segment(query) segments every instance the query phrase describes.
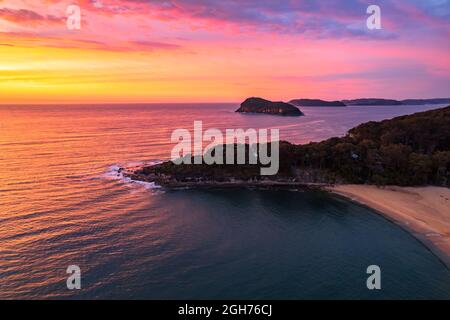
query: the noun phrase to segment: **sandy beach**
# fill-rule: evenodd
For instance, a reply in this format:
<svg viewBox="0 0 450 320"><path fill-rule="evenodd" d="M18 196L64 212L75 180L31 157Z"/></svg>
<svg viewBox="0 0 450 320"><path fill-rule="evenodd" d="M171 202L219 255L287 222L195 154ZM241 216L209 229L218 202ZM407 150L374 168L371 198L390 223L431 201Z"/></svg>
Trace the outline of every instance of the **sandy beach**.
<svg viewBox="0 0 450 320"><path fill-rule="evenodd" d="M333 192L351 199L357 202L372 208L379 212L387 218L393 221L408 230L438 256L446 265L450 270L450 189L438 187L398 187L392 186L381 188L375 186L361 185L338 185L327 189Z"/></svg>

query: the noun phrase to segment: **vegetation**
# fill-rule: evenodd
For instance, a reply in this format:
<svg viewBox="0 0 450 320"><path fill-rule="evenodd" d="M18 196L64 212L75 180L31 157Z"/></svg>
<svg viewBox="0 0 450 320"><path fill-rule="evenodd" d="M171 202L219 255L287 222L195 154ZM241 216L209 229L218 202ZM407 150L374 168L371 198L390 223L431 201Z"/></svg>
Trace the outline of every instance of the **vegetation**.
<svg viewBox="0 0 450 320"><path fill-rule="evenodd" d="M418 185L433 185L450 187L450 106L445 108L418 113L379 122L368 122L351 129L345 137L329 139L325 141L303 145L294 145L287 142L280 142L280 170L276 176L259 176L260 165L181 165L177 166L170 162L157 166L144 168L137 174L168 177L180 181L223 181L231 179L248 180L270 179L295 181L299 183L346 183L407 186Z"/></svg>
<svg viewBox="0 0 450 320"><path fill-rule="evenodd" d="M320 143L313 143L296 148L295 159L295 166L299 168L325 168L334 174L335 178L354 183L365 183L381 185L433 185L450 186L450 107L414 114L380 122L368 122L350 130L347 136L342 138L333 138Z"/></svg>

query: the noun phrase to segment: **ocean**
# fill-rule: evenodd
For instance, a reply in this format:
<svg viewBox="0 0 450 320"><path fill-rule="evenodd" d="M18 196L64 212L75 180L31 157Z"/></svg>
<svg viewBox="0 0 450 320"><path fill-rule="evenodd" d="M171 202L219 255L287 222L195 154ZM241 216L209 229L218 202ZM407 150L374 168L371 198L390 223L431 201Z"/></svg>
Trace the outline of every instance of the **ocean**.
<svg viewBox="0 0 450 320"><path fill-rule="evenodd" d="M123 179L117 171L119 167L138 165L168 159L173 145L170 140L172 130L180 128L192 130L195 119L202 121L205 128L280 128L281 139L296 143L305 143L343 135L352 127L364 122L384 119L436 108L440 106L391 106L332 108L300 108L307 116L290 118L261 115L235 114L236 104L143 104L139 105L96 105L0 106L0 299L118 299L286 299L319 298L329 299L450 298L450 272L439 259L411 235L368 208L324 192L229 189L167 191L151 183L137 183ZM382 290L368 290L366 268L371 265L380 265ZM81 290L68 290L66 268L75 264L81 268Z"/></svg>

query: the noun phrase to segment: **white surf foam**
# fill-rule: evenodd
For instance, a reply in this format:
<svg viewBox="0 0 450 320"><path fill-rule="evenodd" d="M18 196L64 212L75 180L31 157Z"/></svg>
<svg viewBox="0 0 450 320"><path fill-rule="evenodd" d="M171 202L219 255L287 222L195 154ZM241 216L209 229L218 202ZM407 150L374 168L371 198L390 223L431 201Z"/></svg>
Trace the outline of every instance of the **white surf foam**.
<svg viewBox="0 0 450 320"><path fill-rule="evenodd" d="M151 166L159 164L164 161L154 160L154 161L142 162L144 161L138 162L132 162L125 164L119 164L111 165L108 169L103 175L103 179L104 178L111 180L119 180L128 185L137 185L143 187L148 190L157 190L163 188L160 186L153 182L149 182L134 180L130 178L125 176L124 173L130 173L133 171L145 166Z"/></svg>

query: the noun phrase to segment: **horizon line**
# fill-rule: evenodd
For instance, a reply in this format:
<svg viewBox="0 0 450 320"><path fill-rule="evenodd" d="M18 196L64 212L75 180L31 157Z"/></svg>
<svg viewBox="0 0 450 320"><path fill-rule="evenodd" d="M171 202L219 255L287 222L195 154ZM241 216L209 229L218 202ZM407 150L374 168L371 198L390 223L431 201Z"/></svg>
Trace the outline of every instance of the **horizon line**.
<svg viewBox="0 0 450 320"><path fill-rule="evenodd" d="M165 105L174 104L239 104L243 102L229 101L206 101L200 102L196 101L188 102L161 102L163 101L155 102L105 102L25 102L21 103L17 102L5 103L0 102L0 106L20 106L43 105L103 105L107 104L112 105L133 105L156 104L167 104ZM421 98L405 98L401 99L393 98L362 97L360 98L331 99L311 98L295 98L287 100L271 100L277 102L279 101L284 102L289 102L293 100L305 99L310 100L335 101L343 102L347 100L370 99L374 99L393 100L397 101L412 100L423 100L446 99L450 99L450 97L443 97ZM249 98L256 98L256 96L248 97Z"/></svg>

